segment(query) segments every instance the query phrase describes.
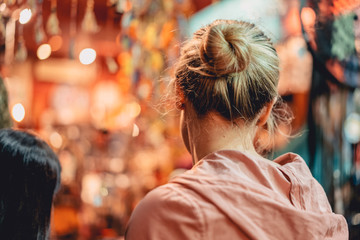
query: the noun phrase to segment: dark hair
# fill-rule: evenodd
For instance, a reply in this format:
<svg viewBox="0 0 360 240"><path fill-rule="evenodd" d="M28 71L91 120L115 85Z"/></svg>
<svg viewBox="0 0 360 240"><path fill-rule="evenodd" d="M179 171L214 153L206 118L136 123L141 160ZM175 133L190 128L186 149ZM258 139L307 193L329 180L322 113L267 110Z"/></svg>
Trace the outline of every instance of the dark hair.
<svg viewBox="0 0 360 240"><path fill-rule="evenodd" d="M0 236L4 239L34 239L39 240L48 238L51 212L53 196L59 187L61 167L58 159L56 155L44 141L29 133L20 130L2 129L0 132Z"/></svg>

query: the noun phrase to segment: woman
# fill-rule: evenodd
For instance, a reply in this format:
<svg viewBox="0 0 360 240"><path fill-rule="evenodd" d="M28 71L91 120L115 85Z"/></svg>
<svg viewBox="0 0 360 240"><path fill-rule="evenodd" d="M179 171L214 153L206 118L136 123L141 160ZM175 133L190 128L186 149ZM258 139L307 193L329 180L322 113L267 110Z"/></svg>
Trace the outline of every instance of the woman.
<svg viewBox="0 0 360 240"><path fill-rule="evenodd" d="M45 142L34 136L28 133L21 131L9 129L1 129L0 132L0 239L13 240L41 240L48 239L51 212L53 196L60 184L60 173L61 169L59 161L56 155Z"/></svg>
<svg viewBox="0 0 360 240"><path fill-rule="evenodd" d="M284 111L279 111L277 87L279 75L279 62L277 54L268 37L254 25L243 21L218 20L197 31L191 40L184 45L175 73L174 85L176 90L177 108L181 110L181 127L183 140L193 159L193 168L162 186L150 192L139 204L134 211L128 225L125 239L207 239L348 239L347 225L344 217L333 213L322 187L312 176L304 160L296 154L288 153L272 161L260 156L259 136L264 129L271 135L275 133L279 121L285 120Z"/></svg>

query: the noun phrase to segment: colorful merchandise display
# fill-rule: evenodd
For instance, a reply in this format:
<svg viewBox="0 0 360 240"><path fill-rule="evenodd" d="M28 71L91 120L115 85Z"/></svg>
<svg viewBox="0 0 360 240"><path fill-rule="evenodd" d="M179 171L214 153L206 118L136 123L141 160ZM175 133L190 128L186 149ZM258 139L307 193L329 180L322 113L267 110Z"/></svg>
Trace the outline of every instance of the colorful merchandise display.
<svg viewBox="0 0 360 240"><path fill-rule="evenodd" d="M133 209L146 193L192 166L192 161L180 138L179 127L179 117L174 105L168 106L168 83L173 74L173 67L179 55L180 43L185 41L194 30L216 18L249 18L260 25L271 36L280 59L280 71L279 92L295 114L292 126L279 126L285 134L276 136L274 158L289 149L302 155L317 179L325 189L335 212L345 215L350 227L350 239L358 239L360 232L359 188L360 184L360 85L359 67L360 45L360 6L357 0L342 1L292 0L253 0L250 4L245 0L100 0L4 0L0 4L0 109L8 109L0 117L1 126L11 126L10 116L15 127L31 129L48 142L58 155L62 166L62 186L54 202L52 239L122 239L126 225ZM288 134L296 136L289 139Z"/></svg>
<svg viewBox="0 0 360 240"><path fill-rule="evenodd" d="M309 133L307 141L309 152L309 165L315 175L323 186L333 207L336 212L344 214L348 221L350 233L350 239L358 239L360 235L359 206L359 180L360 120L359 102L360 80L360 55L358 44L360 40L359 16L360 12L360 3L356 1L306 1L302 6L316 18L312 25L304 20L302 25L304 36L307 41L308 48L312 55L314 64L312 76L308 121Z"/></svg>

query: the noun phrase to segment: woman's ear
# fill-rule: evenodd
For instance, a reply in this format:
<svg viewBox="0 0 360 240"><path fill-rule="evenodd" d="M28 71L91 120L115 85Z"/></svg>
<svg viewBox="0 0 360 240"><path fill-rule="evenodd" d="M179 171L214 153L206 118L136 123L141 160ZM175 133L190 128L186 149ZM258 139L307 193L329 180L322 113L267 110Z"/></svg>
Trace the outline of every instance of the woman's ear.
<svg viewBox="0 0 360 240"><path fill-rule="evenodd" d="M276 101L276 99L274 99L274 100L266 104L261 111L258 119L256 125L259 126L263 126L267 121L271 113L273 107Z"/></svg>

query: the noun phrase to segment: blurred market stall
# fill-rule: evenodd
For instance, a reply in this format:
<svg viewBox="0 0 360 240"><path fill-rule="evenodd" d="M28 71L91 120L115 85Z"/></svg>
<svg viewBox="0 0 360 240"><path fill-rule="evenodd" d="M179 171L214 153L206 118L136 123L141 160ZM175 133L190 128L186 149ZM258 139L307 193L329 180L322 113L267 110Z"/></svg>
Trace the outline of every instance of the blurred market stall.
<svg viewBox="0 0 360 240"><path fill-rule="evenodd" d="M30 0L26 1L0 1L1 73L9 94L9 107L16 127L31 129L37 132L56 150L62 165L62 187L55 202L53 233L55 239L98 239L122 236L128 218L135 204L151 189L166 182L173 169L191 167L191 161L178 136L177 113L163 114L158 106L163 96L170 74L170 68L178 54L178 44L184 38L187 18L197 7L190 1L108 1L80 0L52 1Z"/></svg>
<svg viewBox="0 0 360 240"><path fill-rule="evenodd" d="M139 200L151 189L166 182L171 177L191 167L191 158L184 148L179 136L177 112L164 108L163 99L167 92L167 85L172 75L172 68L179 53L179 46L195 29L217 18L249 20L258 24L271 36L279 55L281 71L280 75L279 92L292 109L295 116L292 126L280 126L284 132L290 134L300 133L300 137L289 140L282 135L276 137L275 155L290 150L301 154L311 167L314 175L326 189L335 211L345 214L354 230L352 239L357 239L356 230L360 225L360 214L355 201L358 197L360 144L359 96L359 39L360 27L358 19L360 4L357 0L340 1L292 0L221 0L23 0L2 0L0 4L0 74L5 84L9 97L8 105L15 127L32 129L44 138L56 151L62 164L62 186L54 204L53 225L53 239L118 239L123 236L125 227L132 210ZM8 127L7 120L0 119Z"/></svg>

